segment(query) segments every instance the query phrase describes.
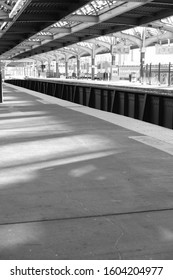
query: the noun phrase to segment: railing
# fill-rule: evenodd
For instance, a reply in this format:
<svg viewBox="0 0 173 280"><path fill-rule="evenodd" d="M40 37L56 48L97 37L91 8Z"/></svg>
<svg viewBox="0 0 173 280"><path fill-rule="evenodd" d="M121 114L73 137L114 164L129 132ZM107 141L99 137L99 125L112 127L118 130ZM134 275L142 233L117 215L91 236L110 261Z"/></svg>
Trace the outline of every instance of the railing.
<svg viewBox="0 0 173 280"><path fill-rule="evenodd" d="M170 64L163 64L159 63L158 65L147 64L145 70L145 75L146 83L153 85L162 85L169 86L173 85L173 64L169 63Z"/></svg>
<svg viewBox="0 0 173 280"><path fill-rule="evenodd" d="M144 79L140 78L140 66L119 66L119 78L128 80L131 74L132 73L136 73L136 77L140 82L140 80L144 83L151 85L159 85L172 86L173 84L173 64L169 63L170 64L162 64L160 63L156 65L150 64L148 64L144 65L143 74L143 78Z"/></svg>

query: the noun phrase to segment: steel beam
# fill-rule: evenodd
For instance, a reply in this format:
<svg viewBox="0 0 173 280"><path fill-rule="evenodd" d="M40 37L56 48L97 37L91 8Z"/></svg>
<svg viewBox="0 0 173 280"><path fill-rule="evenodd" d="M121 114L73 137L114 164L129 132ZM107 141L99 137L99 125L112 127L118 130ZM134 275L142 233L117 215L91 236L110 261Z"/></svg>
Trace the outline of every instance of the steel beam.
<svg viewBox="0 0 173 280"><path fill-rule="evenodd" d="M70 17L66 20L68 21L69 18L69 22L70 21L82 22L91 23L97 23L99 22L99 18L98 16L86 15L71 15L73 16L68 16Z"/></svg>

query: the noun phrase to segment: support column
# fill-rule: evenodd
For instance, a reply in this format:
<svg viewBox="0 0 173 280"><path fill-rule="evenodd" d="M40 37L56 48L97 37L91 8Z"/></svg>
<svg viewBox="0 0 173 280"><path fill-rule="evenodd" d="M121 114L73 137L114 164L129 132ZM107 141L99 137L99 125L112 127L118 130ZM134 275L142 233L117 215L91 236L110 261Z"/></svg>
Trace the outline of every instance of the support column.
<svg viewBox="0 0 173 280"><path fill-rule="evenodd" d="M24 77L28 76L27 75L27 63L24 63Z"/></svg>
<svg viewBox="0 0 173 280"><path fill-rule="evenodd" d="M51 62L52 61L48 60L48 65L47 72L46 76L48 77L52 76L50 75L51 73Z"/></svg>
<svg viewBox="0 0 173 280"><path fill-rule="evenodd" d="M80 56L77 56L77 77L79 80L80 76Z"/></svg>
<svg viewBox="0 0 173 280"><path fill-rule="evenodd" d="M5 69L6 65L4 65L1 67L2 79L3 81L5 78Z"/></svg>
<svg viewBox="0 0 173 280"><path fill-rule="evenodd" d="M113 69L115 66L115 60L116 58L114 53L113 52L113 46L111 46L111 63L110 76L110 80L112 80L113 74Z"/></svg>
<svg viewBox="0 0 173 280"><path fill-rule="evenodd" d="M65 77L68 78L68 61L69 60L65 59Z"/></svg>
<svg viewBox="0 0 173 280"><path fill-rule="evenodd" d="M36 64L37 63L33 62L32 69L32 73L33 77L36 77Z"/></svg>
<svg viewBox="0 0 173 280"><path fill-rule="evenodd" d="M34 77L40 77L40 68L39 61L36 60L34 64Z"/></svg>
<svg viewBox="0 0 173 280"><path fill-rule="evenodd" d="M142 48L140 54L140 78L142 85L144 81L145 67L145 48Z"/></svg>
<svg viewBox="0 0 173 280"><path fill-rule="evenodd" d="M30 67L28 63L27 64L26 68L27 72L27 78L29 75L29 69Z"/></svg>
<svg viewBox="0 0 173 280"><path fill-rule="evenodd" d="M146 45L145 41L146 33L146 29L144 26L142 34L142 46L140 50L140 80L143 85L144 80L144 76L145 68L144 70L145 64L145 43Z"/></svg>
<svg viewBox="0 0 173 280"><path fill-rule="evenodd" d="M118 65L121 66L122 62L122 56L120 52L119 54L119 58Z"/></svg>
<svg viewBox="0 0 173 280"><path fill-rule="evenodd" d="M45 66L42 62L41 67L42 72L44 72Z"/></svg>
<svg viewBox="0 0 173 280"><path fill-rule="evenodd" d="M172 85L171 84L171 63L169 62L168 76L168 86Z"/></svg>
<svg viewBox="0 0 173 280"><path fill-rule="evenodd" d="M36 64L36 74L39 78L41 73L40 65L38 64Z"/></svg>
<svg viewBox="0 0 173 280"><path fill-rule="evenodd" d="M158 68L158 85L160 85L161 81L161 63L159 63Z"/></svg>
<svg viewBox="0 0 173 280"><path fill-rule="evenodd" d="M135 50L131 49L131 60L133 63L134 59L134 51Z"/></svg>
<svg viewBox="0 0 173 280"><path fill-rule="evenodd" d="M91 69L92 67L92 74L91 72L92 76L92 80L94 80L95 76L95 59L96 58L92 57L92 64Z"/></svg>
<svg viewBox="0 0 173 280"><path fill-rule="evenodd" d="M0 103L3 103L3 97L2 84L2 74L1 69L2 69L1 65L1 61L0 63Z"/></svg>
<svg viewBox="0 0 173 280"><path fill-rule="evenodd" d="M29 67L30 73L29 72L30 76L31 77L32 77L33 67L33 66L34 65L30 64L30 69Z"/></svg>
<svg viewBox="0 0 173 280"><path fill-rule="evenodd" d="M45 68L47 67L43 64L43 60L41 63L41 69L40 76L41 78L45 78L46 77L46 73Z"/></svg>
<svg viewBox="0 0 173 280"><path fill-rule="evenodd" d="M25 66L20 69L19 66L17 70L17 75L23 75L21 76L25 77Z"/></svg>
<svg viewBox="0 0 173 280"><path fill-rule="evenodd" d="M0 103L3 103L3 97L2 84L2 74L0 69Z"/></svg>
<svg viewBox="0 0 173 280"><path fill-rule="evenodd" d="M93 47L91 59L91 79L94 80L95 76L95 51L96 47L94 44Z"/></svg>
<svg viewBox="0 0 173 280"><path fill-rule="evenodd" d="M56 78L60 78L59 65L58 61L56 61Z"/></svg>

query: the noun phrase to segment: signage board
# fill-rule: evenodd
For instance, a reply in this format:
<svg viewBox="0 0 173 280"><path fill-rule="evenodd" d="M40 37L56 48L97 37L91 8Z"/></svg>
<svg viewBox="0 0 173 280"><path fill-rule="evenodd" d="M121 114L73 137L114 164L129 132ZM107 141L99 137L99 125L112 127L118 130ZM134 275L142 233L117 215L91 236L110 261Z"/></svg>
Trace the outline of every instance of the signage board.
<svg viewBox="0 0 173 280"><path fill-rule="evenodd" d="M113 65L112 68L112 80L115 81L119 80L118 69L118 67Z"/></svg>
<svg viewBox="0 0 173 280"><path fill-rule="evenodd" d="M113 46L112 49L112 53L115 54L129 54L130 51L130 47L128 46Z"/></svg>
<svg viewBox="0 0 173 280"><path fill-rule="evenodd" d="M165 46L157 44L158 45L155 45L156 50L156 54L160 55L167 54L173 54L173 46Z"/></svg>

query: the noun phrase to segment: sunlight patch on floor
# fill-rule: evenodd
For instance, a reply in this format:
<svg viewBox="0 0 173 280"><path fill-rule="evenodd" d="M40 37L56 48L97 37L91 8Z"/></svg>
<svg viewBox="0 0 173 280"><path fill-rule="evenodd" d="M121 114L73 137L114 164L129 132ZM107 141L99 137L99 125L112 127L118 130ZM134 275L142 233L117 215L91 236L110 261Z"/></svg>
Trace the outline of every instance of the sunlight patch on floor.
<svg viewBox="0 0 173 280"><path fill-rule="evenodd" d="M8 95L4 95L3 98L4 102L12 101L16 100L20 100L19 99L18 97L13 95L14 96ZM11 93L11 91L3 91L7 93Z"/></svg>
<svg viewBox="0 0 173 280"><path fill-rule="evenodd" d="M11 101L7 101L6 100L5 105L11 106L11 105L15 106L13 105L18 106L28 106L26 107L31 106L36 106L36 103L31 101L26 100L28 101L17 101L9 100Z"/></svg>
<svg viewBox="0 0 173 280"><path fill-rule="evenodd" d="M6 167L43 161L55 159L61 157L66 157L88 152L95 152L107 149L115 148L115 144L108 139L103 137L102 138L98 135L94 135L82 134L84 135L79 135L55 138L53 139L45 139L12 144L0 146L0 153L1 157L0 166L2 168Z"/></svg>
<svg viewBox="0 0 173 280"><path fill-rule="evenodd" d="M45 115L48 113L45 111L38 111L26 112L22 112L18 111L10 112L10 113L9 115L9 111L6 113L0 114L0 120L1 122L1 118L21 117L21 115L24 119L27 115L28 117L32 116L30 117L35 116ZM4 120L3 121L4 123Z"/></svg>
<svg viewBox="0 0 173 280"><path fill-rule="evenodd" d="M110 156L122 152L119 150L107 150L109 151L104 151L89 153L84 154L80 155L66 157L66 158L55 159L45 161L41 161L38 163L32 163L23 165L16 167L11 167L5 168L0 170L0 189L8 188L9 187L10 188L14 186L19 183L25 183L35 179L39 176L38 172L42 169L61 166L70 164L75 163L87 161L91 160ZM79 175L79 171L77 174Z"/></svg>
<svg viewBox="0 0 173 280"><path fill-rule="evenodd" d="M57 136L63 134L71 133L74 131L68 127L63 126L56 124L58 125L54 125L50 124L52 125L47 125L38 127L30 128L31 127L16 129L18 128L11 130L13 129L8 129L0 130L0 139L12 137L12 140L14 140L19 137L22 142L22 139L27 137L27 139L35 137L53 136Z"/></svg>
<svg viewBox="0 0 173 280"><path fill-rule="evenodd" d="M30 225L29 226L24 224L22 224L18 225L4 226L0 228L0 248L1 250L10 248L11 249L16 247L17 246L22 245L28 243L28 244L32 243L31 244L39 242L43 229L41 225L37 225L37 230L36 232L35 228Z"/></svg>
<svg viewBox="0 0 173 280"><path fill-rule="evenodd" d="M171 241L172 243L173 239L173 230L166 228L161 227L159 230L160 234L162 240L167 241Z"/></svg>
<svg viewBox="0 0 173 280"><path fill-rule="evenodd" d="M75 178L79 177L83 177L82 176L92 172L96 170L97 168L93 165L87 165L85 166L80 168L74 169L72 169L69 173L70 176L73 177L77 177Z"/></svg>
<svg viewBox="0 0 173 280"><path fill-rule="evenodd" d="M52 125L56 125L61 130L66 130L66 127L69 132L69 126L67 127L65 123L60 120L60 121L57 120L52 117L44 116L38 116L38 117L22 118L18 118L2 120L2 124L0 119L0 130L4 130L5 129L10 130L12 131L17 129L18 130L23 129L23 132L28 131L26 130L32 131L37 130L35 131L50 129Z"/></svg>

